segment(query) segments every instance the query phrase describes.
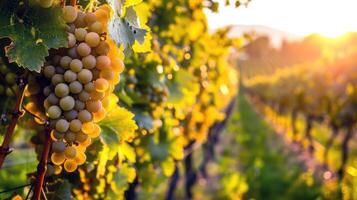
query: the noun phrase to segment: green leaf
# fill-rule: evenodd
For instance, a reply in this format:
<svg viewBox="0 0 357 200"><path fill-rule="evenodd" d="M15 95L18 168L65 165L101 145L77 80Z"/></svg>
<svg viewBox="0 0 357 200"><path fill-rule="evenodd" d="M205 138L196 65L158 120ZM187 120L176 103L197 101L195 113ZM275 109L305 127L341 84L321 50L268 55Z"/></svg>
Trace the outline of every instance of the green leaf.
<svg viewBox="0 0 357 200"><path fill-rule="evenodd" d="M0 4L0 38L6 37L11 39L12 43L6 49L6 54L11 62L15 62L20 66L30 70L39 72L44 63L45 57L49 55L47 51L51 48L59 48L67 45L67 34L65 31L65 24L61 17L61 7L55 7L46 9L36 6L29 6L23 17L18 15L20 9L18 0L14 0L12 1L2 1Z"/></svg>
<svg viewBox="0 0 357 200"><path fill-rule="evenodd" d="M149 131L149 132L153 130L153 119L149 114L149 113L144 112L144 113L139 111L138 108L136 111L136 109L132 111L135 113L135 118L134 118L137 123L139 127Z"/></svg>

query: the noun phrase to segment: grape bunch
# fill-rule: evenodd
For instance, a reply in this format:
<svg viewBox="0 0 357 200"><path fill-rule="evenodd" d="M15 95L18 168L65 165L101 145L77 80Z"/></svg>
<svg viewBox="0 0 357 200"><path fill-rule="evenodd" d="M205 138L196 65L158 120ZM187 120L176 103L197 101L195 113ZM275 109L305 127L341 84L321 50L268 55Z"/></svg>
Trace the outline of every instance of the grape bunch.
<svg viewBox="0 0 357 200"><path fill-rule="evenodd" d="M14 97L19 88L16 82L17 75L9 68L3 63L1 59L0 60L0 96Z"/></svg>
<svg viewBox="0 0 357 200"><path fill-rule="evenodd" d="M109 15L110 11L108 6L100 7L94 12L85 13L72 6L65 6L63 9L63 18L67 24L68 40L68 47L56 51L47 59L40 75L46 80L42 84L41 92L38 94L38 85L33 81L28 81L29 86L27 90L29 95L39 95L43 96L43 108L45 116L51 129L51 136L52 142L50 159L53 165L49 165L49 169L56 174L60 173L62 164L66 172L72 172L76 170L78 166L84 164L86 160L85 150L91 144L91 140L100 135L101 129L98 123L105 117L109 107L116 104L117 99L113 92L115 85L119 82L120 74L123 70L124 66L123 62L119 57L120 51L111 39L106 37L106 26L109 19Z"/></svg>

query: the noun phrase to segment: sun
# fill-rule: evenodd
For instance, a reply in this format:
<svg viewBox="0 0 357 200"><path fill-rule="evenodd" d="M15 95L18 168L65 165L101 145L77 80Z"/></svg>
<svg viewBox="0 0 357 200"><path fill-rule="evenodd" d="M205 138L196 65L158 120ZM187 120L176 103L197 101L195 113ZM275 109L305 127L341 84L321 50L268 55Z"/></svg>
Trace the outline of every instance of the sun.
<svg viewBox="0 0 357 200"><path fill-rule="evenodd" d="M336 38L340 37L346 33L347 32L341 29L337 29L329 28L329 29L317 31L319 32L317 33L325 37L330 38Z"/></svg>

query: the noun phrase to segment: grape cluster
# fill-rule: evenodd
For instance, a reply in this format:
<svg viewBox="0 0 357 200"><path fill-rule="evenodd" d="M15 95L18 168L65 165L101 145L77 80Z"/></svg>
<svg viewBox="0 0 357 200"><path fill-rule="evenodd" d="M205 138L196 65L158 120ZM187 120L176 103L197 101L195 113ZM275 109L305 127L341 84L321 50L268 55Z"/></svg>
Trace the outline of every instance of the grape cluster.
<svg viewBox="0 0 357 200"><path fill-rule="evenodd" d="M0 60L0 96L3 96L14 97L19 88L16 82L17 75L13 72L3 63L1 59Z"/></svg>
<svg viewBox="0 0 357 200"><path fill-rule="evenodd" d="M52 142L50 159L53 165L48 166L50 170L56 174L60 173L62 164L64 168L67 172L72 172L76 170L78 166L84 164L86 160L85 150L91 144L91 140L99 136L101 131L100 127L97 123L103 119L106 115L107 110L117 98L112 93L120 78L120 74L123 70L124 66L122 60L118 57L119 51L112 40L106 37L106 25L109 18L109 12L108 7L100 7L94 12L85 13L72 6L65 6L63 9L63 19L67 22L68 42L68 48L60 49L48 58L42 70L41 75L46 80L42 90L44 113L49 122ZM29 95L37 95L38 84L32 84L30 80L27 92L33 90Z"/></svg>

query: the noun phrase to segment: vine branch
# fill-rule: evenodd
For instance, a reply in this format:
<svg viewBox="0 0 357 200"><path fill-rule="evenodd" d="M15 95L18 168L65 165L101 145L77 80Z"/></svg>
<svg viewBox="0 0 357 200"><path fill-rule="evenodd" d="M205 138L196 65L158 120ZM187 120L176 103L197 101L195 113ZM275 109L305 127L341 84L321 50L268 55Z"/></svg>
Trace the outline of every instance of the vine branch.
<svg viewBox="0 0 357 200"><path fill-rule="evenodd" d="M9 125L8 125L4 139L2 144L0 147L0 169L1 169L5 159L8 154L11 153L11 149L9 147L11 139L14 133L15 128L18 121L18 120L23 113L22 108L21 110L24 97L24 92L26 88L26 84L25 82L27 75L25 72L25 76L19 79L19 91L16 96L16 101L12 115L12 118Z"/></svg>
<svg viewBox="0 0 357 200"><path fill-rule="evenodd" d="M41 156L41 160L37 168L37 175L36 180L33 197L32 196L32 200L40 200L40 197L42 193L42 187L44 183L45 175L46 174L48 158L50 150L51 144L51 139L50 135L51 131L50 127L46 125L45 130L45 138L44 149Z"/></svg>

